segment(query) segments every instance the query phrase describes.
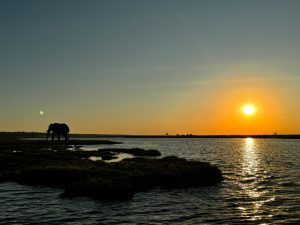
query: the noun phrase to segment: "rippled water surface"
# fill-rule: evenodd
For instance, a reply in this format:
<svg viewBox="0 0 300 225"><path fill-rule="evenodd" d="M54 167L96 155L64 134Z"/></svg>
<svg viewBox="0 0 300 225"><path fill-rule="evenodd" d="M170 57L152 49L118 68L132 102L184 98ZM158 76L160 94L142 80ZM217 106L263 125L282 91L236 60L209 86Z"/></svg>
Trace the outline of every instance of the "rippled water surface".
<svg viewBox="0 0 300 225"><path fill-rule="evenodd" d="M211 187L206 187L183 190L175 190L169 191L156 189L148 192L137 193L132 200L119 202L96 201L86 198L62 199L58 197L62 191L58 189L22 186L14 183L0 183L0 224L7 224L242 224L300 224L300 140L260 139L112 139L124 142L118 147L136 147L160 150L164 156L173 155L190 159L205 161L218 165L223 172L225 180L218 185ZM97 149L104 146L92 146Z"/></svg>

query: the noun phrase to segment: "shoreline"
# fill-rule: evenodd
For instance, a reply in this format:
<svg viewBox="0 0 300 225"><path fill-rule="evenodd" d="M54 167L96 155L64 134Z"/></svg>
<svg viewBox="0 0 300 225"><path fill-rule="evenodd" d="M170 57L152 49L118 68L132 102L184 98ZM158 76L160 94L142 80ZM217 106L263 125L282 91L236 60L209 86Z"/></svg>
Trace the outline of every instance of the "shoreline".
<svg viewBox="0 0 300 225"><path fill-rule="evenodd" d="M269 139L300 139L300 134L276 134L268 135L270 134L250 135L252 134L246 135L198 135L188 134L166 135L138 135L116 134L83 134L71 133L69 138L197 138L201 139L212 138L246 138ZM6 132L2 131L1 133L0 131L0 140L5 139L10 139L33 138L46 138L46 133L36 132Z"/></svg>

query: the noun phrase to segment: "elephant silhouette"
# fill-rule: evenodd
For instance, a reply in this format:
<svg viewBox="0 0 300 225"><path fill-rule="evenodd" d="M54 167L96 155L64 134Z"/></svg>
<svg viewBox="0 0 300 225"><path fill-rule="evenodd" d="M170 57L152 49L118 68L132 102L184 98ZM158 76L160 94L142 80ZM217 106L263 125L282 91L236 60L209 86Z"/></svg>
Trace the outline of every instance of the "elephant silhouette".
<svg viewBox="0 0 300 225"><path fill-rule="evenodd" d="M58 143L60 142L60 135L63 135L65 137L65 141L66 145L68 143L69 135L69 129L68 125L67 125L63 123L62 124L58 123L51 123L48 128L47 132L47 136L46 141L48 141L49 134L52 132L52 139L51 143L55 142L54 141L55 135L57 135Z"/></svg>

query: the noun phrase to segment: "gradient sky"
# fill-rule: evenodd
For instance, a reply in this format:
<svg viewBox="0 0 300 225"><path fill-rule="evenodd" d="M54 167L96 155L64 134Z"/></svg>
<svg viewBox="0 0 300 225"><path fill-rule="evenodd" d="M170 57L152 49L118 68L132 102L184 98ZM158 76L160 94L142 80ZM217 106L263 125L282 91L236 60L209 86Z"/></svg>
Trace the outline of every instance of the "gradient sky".
<svg viewBox="0 0 300 225"><path fill-rule="evenodd" d="M300 133L300 1L252 0L205 1L175 0L153 0L149 1L137 0L78 1L72 0L41 0L31 1L1 0L0 5L0 93L1 106L0 131L45 131L50 122L64 122L69 124L72 133L149 134L175 134L179 133L208 134L245 134ZM249 118L241 113L241 106L249 102L257 106L257 114ZM44 115L39 114L40 110L44 110Z"/></svg>

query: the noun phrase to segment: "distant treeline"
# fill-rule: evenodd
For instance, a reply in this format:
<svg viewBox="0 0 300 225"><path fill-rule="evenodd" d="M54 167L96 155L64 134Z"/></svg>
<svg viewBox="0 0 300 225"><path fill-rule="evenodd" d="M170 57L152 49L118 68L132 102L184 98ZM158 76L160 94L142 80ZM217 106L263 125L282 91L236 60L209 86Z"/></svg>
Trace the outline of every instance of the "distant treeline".
<svg viewBox="0 0 300 225"><path fill-rule="evenodd" d="M179 135L96 135L94 136L101 137L114 137L133 138L250 138L268 138L287 139L300 139L300 134L289 134L283 135L279 134L275 135L276 134L270 135L193 135L191 134L181 135L177 134Z"/></svg>
<svg viewBox="0 0 300 225"><path fill-rule="evenodd" d="M129 137L136 138L268 138L287 139L300 139L300 134L296 134L280 135L195 135L190 134L186 135L127 135L122 137L124 137L131 138Z"/></svg>
<svg viewBox="0 0 300 225"><path fill-rule="evenodd" d="M125 138L249 138L247 137L256 138L266 138L289 139L300 139L300 134L283 134L261 135L200 135L186 134L180 135L182 134L172 135L167 134L165 135L134 135L112 134L70 134L70 137L77 138L108 138L112 137ZM46 135L46 133L36 132L0 132L0 139L5 139L28 138L44 138Z"/></svg>

